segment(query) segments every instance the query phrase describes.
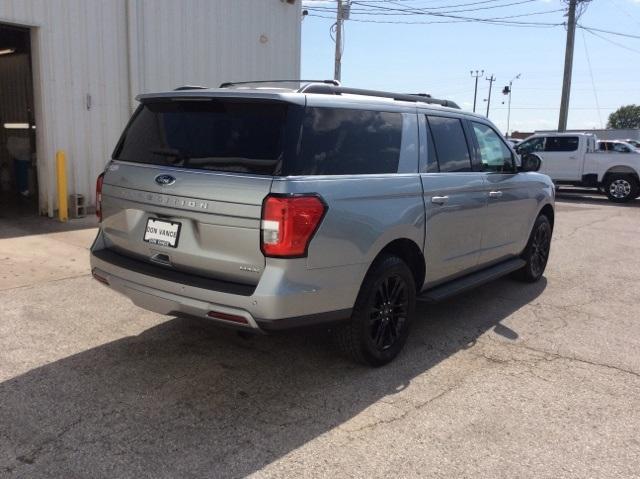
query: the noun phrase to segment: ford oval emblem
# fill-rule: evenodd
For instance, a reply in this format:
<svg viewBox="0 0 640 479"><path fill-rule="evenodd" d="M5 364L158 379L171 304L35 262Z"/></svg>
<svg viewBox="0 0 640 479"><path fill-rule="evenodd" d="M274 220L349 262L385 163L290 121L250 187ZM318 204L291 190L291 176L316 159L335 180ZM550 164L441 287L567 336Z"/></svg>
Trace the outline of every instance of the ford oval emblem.
<svg viewBox="0 0 640 479"><path fill-rule="evenodd" d="M158 175L155 179L156 183L162 186L168 186L174 184L176 180L173 176L166 174L161 174L163 175Z"/></svg>

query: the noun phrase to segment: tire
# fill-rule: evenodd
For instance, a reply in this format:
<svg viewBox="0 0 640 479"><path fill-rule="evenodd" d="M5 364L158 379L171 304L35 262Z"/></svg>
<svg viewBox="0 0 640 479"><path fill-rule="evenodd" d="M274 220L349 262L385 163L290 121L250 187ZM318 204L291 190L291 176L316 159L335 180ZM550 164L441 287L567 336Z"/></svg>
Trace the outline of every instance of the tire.
<svg viewBox="0 0 640 479"><path fill-rule="evenodd" d="M552 230L550 222L546 215L542 214L536 219L527 244L521 256L526 262L524 267L514 272L513 277L518 280L532 283L538 281L543 275L548 260L552 235Z"/></svg>
<svg viewBox="0 0 640 479"><path fill-rule="evenodd" d="M395 256L383 256L373 263L366 275L355 303L351 319L336 331L336 340L339 347L343 352L357 362L374 367L382 366L393 360L401 351L408 336L410 324L415 308L416 285L412 273L404 261Z"/></svg>
<svg viewBox="0 0 640 479"><path fill-rule="evenodd" d="M634 199L638 196L640 187L637 180L633 176L626 174L614 173L609 175L608 175L604 185L605 193L609 200L618 203L624 203Z"/></svg>

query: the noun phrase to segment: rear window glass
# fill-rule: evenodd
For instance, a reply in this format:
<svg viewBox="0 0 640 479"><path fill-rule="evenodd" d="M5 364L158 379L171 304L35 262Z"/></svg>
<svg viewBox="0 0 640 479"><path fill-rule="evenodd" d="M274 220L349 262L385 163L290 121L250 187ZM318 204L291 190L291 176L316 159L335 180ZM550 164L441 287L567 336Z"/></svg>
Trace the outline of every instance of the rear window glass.
<svg viewBox="0 0 640 479"><path fill-rule="evenodd" d="M271 175L281 172L287 106L281 103L269 102L250 102L219 100L199 101L171 101L151 102L143 104L134 117L114 155L118 160L197 169Z"/></svg>
<svg viewBox="0 0 640 479"><path fill-rule="evenodd" d="M402 115L398 113L348 109L308 107L305 111L299 155L287 169L290 175L332 175L397 173L402 139Z"/></svg>

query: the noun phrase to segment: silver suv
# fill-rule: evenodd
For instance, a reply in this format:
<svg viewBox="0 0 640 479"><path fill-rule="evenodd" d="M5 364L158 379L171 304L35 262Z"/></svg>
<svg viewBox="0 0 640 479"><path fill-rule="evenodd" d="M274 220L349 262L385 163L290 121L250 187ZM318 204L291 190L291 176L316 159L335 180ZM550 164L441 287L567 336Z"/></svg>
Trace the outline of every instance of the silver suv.
<svg viewBox="0 0 640 479"><path fill-rule="evenodd" d="M437 301L508 273L529 282L541 278L548 258L554 219L554 186L548 177L537 173L541 160L533 154L520 160L492 123L482 116L460 111L454 103L421 95L410 95L346 88L329 81L299 84L226 84L217 89L184 88L174 91L138 96L140 103L116 147L112 158L97 182L97 211L101 227L90 252L93 277L130 298L137 306L166 315L197 317L255 332L331 323L340 345L356 360L376 366L392 361L404 345L417 300Z"/></svg>

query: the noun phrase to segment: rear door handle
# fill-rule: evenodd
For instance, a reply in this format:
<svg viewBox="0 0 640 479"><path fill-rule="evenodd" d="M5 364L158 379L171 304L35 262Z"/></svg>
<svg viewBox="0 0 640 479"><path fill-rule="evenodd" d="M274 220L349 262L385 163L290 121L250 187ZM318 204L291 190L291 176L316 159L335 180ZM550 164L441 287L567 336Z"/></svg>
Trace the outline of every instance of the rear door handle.
<svg viewBox="0 0 640 479"><path fill-rule="evenodd" d="M489 197L497 199L502 197L503 194L502 191L490 191L489 193Z"/></svg>
<svg viewBox="0 0 640 479"><path fill-rule="evenodd" d="M431 198L431 202L434 204L443 205L447 203L449 199L449 197L447 196L435 196Z"/></svg>

